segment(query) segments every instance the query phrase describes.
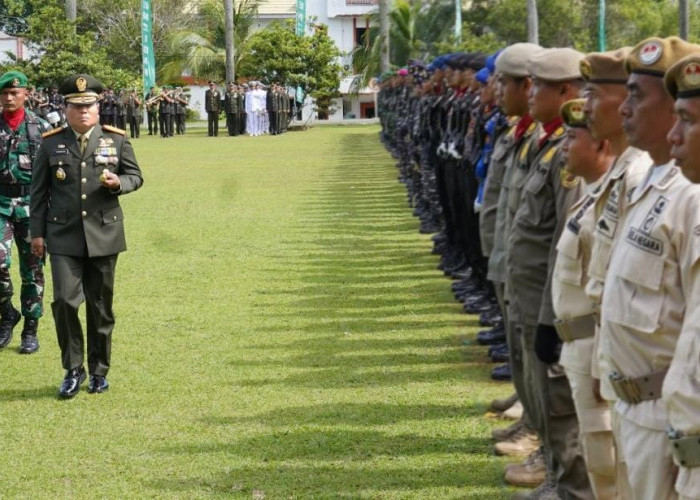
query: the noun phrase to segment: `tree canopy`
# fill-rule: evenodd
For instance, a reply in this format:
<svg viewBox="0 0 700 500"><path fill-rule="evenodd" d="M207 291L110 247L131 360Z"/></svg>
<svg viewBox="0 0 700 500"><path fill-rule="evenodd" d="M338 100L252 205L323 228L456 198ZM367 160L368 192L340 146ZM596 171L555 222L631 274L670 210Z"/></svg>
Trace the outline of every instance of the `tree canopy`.
<svg viewBox="0 0 700 500"><path fill-rule="evenodd" d="M295 33L293 21L287 21L283 23L274 23L252 35L249 44L249 52L239 71L241 76L282 83L289 86L301 88L304 95L310 95L317 99L326 99L337 96L342 68L338 62L340 51L329 36L326 25L311 22L311 36L300 36Z"/></svg>

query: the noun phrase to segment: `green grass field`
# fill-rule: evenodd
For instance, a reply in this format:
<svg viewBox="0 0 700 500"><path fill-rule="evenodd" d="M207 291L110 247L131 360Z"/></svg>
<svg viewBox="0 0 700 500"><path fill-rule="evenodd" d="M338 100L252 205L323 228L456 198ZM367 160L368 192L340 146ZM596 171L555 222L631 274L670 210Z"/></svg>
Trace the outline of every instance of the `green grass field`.
<svg viewBox="0 0 700 500"><path fill-rule="evenodd" d="M485 348L461 344L476 335L477 318L462 314L437 266L429 236L419 235L392 160L379 143L376 126L321 127L277 137L208 138L201 127L184 136L166 140L146 136L133 142L146 180L142 189L123 198L129 251L121 255L117 269L111 388L105 395L89 395L85 389L72 401L59 401L55 395L63 374L52 318L41 320L39 353L31 356L18 355L19 326L9 347L1 351L0 423L1 497L50 498L507 498L511 490L502 483L503 460L492 456L489 430L504 423L483 416L490 399L509 394L509 386L490 382ZM51 286L48 276L45 309L50 312Z"/></svg>

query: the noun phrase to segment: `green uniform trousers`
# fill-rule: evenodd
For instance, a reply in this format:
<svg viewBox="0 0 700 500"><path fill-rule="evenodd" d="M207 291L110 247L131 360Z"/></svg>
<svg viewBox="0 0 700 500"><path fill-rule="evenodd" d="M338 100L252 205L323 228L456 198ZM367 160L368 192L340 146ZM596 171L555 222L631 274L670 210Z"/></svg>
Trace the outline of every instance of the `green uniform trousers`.
<svg viewBox="0 0 700 500"><path fill-rule="evenodd" d="M78 313L81 303L86 302L88 371L91 375L106 376L110 366L111 346L111 336L115 321L112 309L115 271L117 259L117 255L98 257L78 257L52 254L50 258L52 271L54 295L52 306L59 346L61 350L63 369L70 370L83 366L84 354L84 337Z"/></svg>

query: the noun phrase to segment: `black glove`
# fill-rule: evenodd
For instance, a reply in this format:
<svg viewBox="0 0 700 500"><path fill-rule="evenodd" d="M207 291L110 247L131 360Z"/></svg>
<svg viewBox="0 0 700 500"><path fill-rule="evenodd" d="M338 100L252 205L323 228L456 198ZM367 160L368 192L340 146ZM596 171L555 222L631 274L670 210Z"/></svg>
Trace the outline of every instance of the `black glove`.
<svg viewBox="0 0 700 500"><path fill-rule="evenodd" d="M559 360L562 342L558 336L555 327L550 325L538 324L535 337L535 351L539 359L543 362L549 364L555 363Z"/></svg>

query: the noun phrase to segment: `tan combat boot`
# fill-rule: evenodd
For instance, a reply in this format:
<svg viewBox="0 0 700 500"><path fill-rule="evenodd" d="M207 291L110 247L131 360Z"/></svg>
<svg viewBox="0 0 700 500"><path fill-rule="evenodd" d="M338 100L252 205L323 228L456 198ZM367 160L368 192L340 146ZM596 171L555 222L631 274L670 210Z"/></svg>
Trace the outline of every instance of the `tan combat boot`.
<svg viewBox="0 0 700 500"><path fill-rule="evenodd" d="M525 423L522 418L511 425L505 428L500 428L492 430L492 439L497 442L508 440L510 438L522 429Z"/></svg>
<svg viewBox="0 0 700 500"><path fill-rule="evenodd" d="M510 464L506 467L505 474L505 479L507 483L515 486L534 487L543 483L546 478L546 462L542 448L540 447L528 456L528 457L522 464Z"/></svg>
<svg viewBox="0 0 700 500"><path fill-rule="evenodd" d="M515 456L528 456L540 446L540 441L536 433L524 427L518 432L517 432L508 439L504 441L499 442L494 445L494 451L496 455Z"/></svg>

